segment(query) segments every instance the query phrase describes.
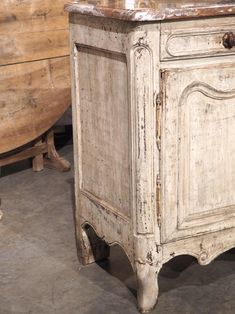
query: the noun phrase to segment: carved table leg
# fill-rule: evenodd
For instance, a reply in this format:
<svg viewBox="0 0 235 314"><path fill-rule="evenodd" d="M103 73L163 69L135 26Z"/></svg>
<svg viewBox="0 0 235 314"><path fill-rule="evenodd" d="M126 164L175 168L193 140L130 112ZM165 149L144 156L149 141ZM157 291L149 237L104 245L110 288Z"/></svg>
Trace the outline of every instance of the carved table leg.
<svg viewBox="0 0 235 314"><path fill-rule="evenodd" d="M69 162L65 159L59 156L59 155L56 150L54 143L54 134L52 130L50 131L49 131L46 137L47 149L47 156L48 157L44 158L44 163L45 167L49 168L54 169L65 172L65 171L69 171L71 166Z"/></svg>
<svg viewBox="0 0 235 314"><path fill-rule="evenodd" d="M158 275L161 268L162 267L156 267L152 266L149 264L144 264L137 262L136 265L136 273L138 286L137 297L139 310L143 313L146 313L152 310L155 306L157 302L158 294Z"/></svg>
<svg viewBox="0 0 235 314"><path fill-rule="evenodd" d="M110 248L109 247L104 241L97 236L92 228L88 226L77 226L77 241L78 257L80 261L83 265L86 265L109 257Z"/></svg>

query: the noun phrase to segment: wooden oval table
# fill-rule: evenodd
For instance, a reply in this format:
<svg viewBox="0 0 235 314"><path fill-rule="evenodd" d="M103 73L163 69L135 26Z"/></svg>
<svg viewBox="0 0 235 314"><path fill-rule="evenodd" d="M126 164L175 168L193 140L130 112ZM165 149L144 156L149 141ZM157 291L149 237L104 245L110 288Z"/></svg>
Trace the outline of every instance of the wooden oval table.
<svg viewBox="0 0 235 314"><path fill-rule="evenodd" d="M46 161L48 165L64 170L69 170L69 163L58 156L54 148L53 133L48 131L64 113L71 103L70 90L70 79L68 39L68 27L67 16L63 9L64 0L57 0L53 1L45 0L17 1L2 0L0 4L0 91L0 166L31 157L36 157L33 162L34 170L41 170L43 166L42 154L46 153L48 157Z"/></svg>

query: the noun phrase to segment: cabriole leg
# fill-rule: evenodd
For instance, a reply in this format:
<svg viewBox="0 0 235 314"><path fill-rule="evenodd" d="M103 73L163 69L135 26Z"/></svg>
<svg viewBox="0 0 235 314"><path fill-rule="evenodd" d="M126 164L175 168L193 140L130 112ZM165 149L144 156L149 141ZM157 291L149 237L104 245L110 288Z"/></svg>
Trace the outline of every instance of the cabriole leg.
<svg viewBox="0 0 235 314"><path fill-rule="evenodd" d="M137 262L136 265L136 272L138 288L137 294L137 298L139 310L143 313L146 313L152 310L155 306L157 302L158 296L158 276L160 269L160 267L155 267L148 264L142 264Z"/></svg>

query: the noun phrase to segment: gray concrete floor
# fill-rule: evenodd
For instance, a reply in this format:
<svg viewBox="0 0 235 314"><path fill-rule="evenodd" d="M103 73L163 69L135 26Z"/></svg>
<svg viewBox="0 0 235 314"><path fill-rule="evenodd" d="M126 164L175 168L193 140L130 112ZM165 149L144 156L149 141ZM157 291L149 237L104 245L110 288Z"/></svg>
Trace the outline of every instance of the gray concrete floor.
<svg viewBox="0 0 235 314"><path fill-rule="evenodd" d="M47 169L39 173L33 173L30 168L22 171L3 176L0 181L0 195L2 199L3 219L0 223L0 314L137 314L135 294L136 285L131 268L125 256L118 247L112 248L110 260L99 265L95 264L83 267L77 262L73 221L73 171L66 173L60 173ZM235 312L235 254L234 250L222 255L208 266L203 267L198 265L193 258L186 256L176 258L164 266L159 276L160 292L158 304L153 313L165 314L188 313L192 314L205 313L229 314ZM72 151L71 146L66 146L59 152L68 159L72 161Z"/></svg>

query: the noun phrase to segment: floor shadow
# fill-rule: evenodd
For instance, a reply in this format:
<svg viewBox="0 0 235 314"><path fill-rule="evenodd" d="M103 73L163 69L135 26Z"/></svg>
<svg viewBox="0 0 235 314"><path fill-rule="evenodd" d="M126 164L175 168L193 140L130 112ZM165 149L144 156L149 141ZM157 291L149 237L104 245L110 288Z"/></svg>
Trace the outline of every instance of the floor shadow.
<svg viewBox="0 0 235 314"><path fill-rule="evenodd" d="M137 292L136 293L137 288L137 284L130 261L129 260L122 248L118 245L115 245L110 248L110 258L106 260L103 260L97 263L100 267L106 271L111 275L115 277L125 284L127 288L131 291L131 292L136 298Z"/></svg>
<svg viewBox="0 0 235 314"><path fill-rule="evenodd" d="M235 266L229 267L224 267L225 262L229 261L234 262L235 260L235 249L228 251L221 255L207 266L203 266L199 265L194 257L186 255L178 256L169 261L168 263L164 264L158 278L159 286L160 290L159 291L160 295L174 289L187 286L200 286L209 285L221 278L225 278L233 273L235 269ZM129 290L136 296L137 284L131 265L123 250L118 246L111 247L110 259L99 262L98 265L101 267L111 275L117 278L126 285Z"/></svg>
<svg viewBox="0 0 235 314"><path fill-rule="evenodd" d="M164 265L160 273L159 278L160 294L175 289L182 287L191 286L209 286L210 284L233 274L235 270L235 263L234 265L235 257L234 250L230 250L222 254L208 265L204 266L199 265L196 259L193 257L185 255L179 256L174 258ZM231 267L227 267L227 262L231 260Z"/></svg>

